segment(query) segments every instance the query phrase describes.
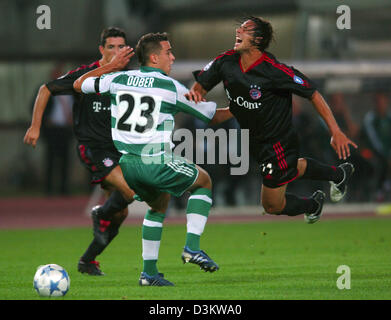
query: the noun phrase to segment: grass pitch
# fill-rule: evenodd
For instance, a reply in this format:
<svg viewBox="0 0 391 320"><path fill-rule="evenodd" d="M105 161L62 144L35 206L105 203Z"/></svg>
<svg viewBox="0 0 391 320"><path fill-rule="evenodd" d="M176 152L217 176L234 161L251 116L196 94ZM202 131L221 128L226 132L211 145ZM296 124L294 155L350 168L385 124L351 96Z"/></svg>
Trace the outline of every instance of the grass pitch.
<svg viewBox="0 0 391 320"><path fill-rule="evenodd" d="M202 248L218 263L221 269L213 274L201 271L198 266L190 264L183 265L180 257L185 238L185 225L165 225L158 266L160 272L164 272L167 279L175 283L175 287L139 287L138 280L142 268L141 249L141 226L123 226L119 235L98 259L106 276L94 277L77 273L77 263L92 238L91 228L0 231L1 254L0 263L0 300L22 300L49 299L39 297L33 288L33 278L37 267L42 264L55 263L65 267L71 279L70 289L65 297L50 299L81 300L114 299L145 300L206 300L315 299L391 299L391 219L371 219L343 220L327 220L311 225L296 221L231 224L208 224L201 241ZM341 265L348 265L351 271L351 289L338 290L336 282L339 276L336 269Z"/></svg>

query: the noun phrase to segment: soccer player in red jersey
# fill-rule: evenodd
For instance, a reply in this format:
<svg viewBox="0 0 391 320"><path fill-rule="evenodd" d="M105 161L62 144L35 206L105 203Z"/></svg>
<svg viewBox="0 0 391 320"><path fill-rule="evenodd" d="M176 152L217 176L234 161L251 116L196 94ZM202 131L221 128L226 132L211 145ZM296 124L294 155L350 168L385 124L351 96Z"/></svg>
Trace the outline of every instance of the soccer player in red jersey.
<svg viewBox="0 0 391 320"><path fill-rule="evenodd" d="M31 125L24 136L24 143L35 147L39 138L42 118L49 99L51 95L73 95L75 102L73 106L73 127L77 142L77 152L82 164L91 172L92 176L91 184L100 184L108 199L103 206L95 207L92 211L94 238L84 254L80 259L78 265L78 270L83 273L87 273L91 275L104 275L95 259L103 251L119 232L119 228L128 214L127 205L132 202L134 193L125 181L120 167L118 163L121 155L114 146L111 135L111 114L110 109L111 103L109 97L95 94L85 95L74 91L73 84L81 75L101 66L111 64L115 64L118 71L125 67L134 53L131 48L126 48L126 35L122 29L111 27L102 31L99 49L102 58L88 65L84 65L64 75L41 86L35 101Z"/></svg>
<svg viewBox="0 0 391 320"><path fill-rule="evenodd" d="M218 56L201 70L193 73L196 80L187 97L191 100L198 102L218 83L222 81L228 98L230 111L238 121L242 129L249 129L250 141L250 152L260 165L263 182L261 190L261 202L267 214L295 216L303 213L306 223L313 223L319 220L325 198L324 191L318 190L310 198L303 198L286 192L287 184L298 178L331 181L330 196L332 201L340 201L347 191L347 183L354 170L352 163L346 162L337 167L324 164L312 158L299 158L299 140L292 123L292 93L309 99L328 127L331 135L331 145L342 160L350 156L350 146L357 147L340 129L328 105L311 80L296 69L279 62L267 49L273 37L272 25L264 19L250 16L236 29L236 37L234 48Z"/></svg>

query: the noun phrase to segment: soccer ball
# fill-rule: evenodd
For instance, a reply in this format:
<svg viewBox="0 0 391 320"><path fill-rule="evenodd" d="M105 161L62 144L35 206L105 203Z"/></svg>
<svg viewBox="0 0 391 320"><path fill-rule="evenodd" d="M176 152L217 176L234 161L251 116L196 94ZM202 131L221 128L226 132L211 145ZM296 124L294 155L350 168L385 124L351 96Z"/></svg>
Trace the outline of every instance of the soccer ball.
<svg viewBox="0 0 391 320"><path fill-rule="evenodd" d="M47 297L58 297L65 296L69 289L70 285L70 279L65 269L57 264L49 264L45 265L39 266L35 274L33 284L35 289L40 296Z"/></svg>

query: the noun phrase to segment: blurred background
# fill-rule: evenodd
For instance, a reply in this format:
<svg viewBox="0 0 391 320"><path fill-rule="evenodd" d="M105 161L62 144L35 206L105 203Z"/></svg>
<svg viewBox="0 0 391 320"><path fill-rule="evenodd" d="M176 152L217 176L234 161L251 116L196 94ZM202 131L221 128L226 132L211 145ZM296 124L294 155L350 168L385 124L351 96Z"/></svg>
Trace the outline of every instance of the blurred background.
<svg viewBox="0 0 391 320"><path fill-rule="evenodd" d="M0 197L4 199L60 197L82 197L90 201L94 191L89 184L89 176L77 158L71 120L71 97L62 96L51 102L54 111L59 104L63 110L62 116L54 119L62 138L52 142L50 131L42 130L40 139L35 149L23 144L23 137L30 124L34 99L40 85L82 64L88 64L101 58L98 49L100 33L104 27L115 26L123 28L127 34L129 44L134 47L140 35L150 32L165 31L169 33L176 58L172 76L190 87L193 82L191 71L200 69L219 54L233 47L236 27L240 24L240 18L250 14L271 20L275 33L275 40L269 49L280 61L295 67L314 80L331 107L340 126L360 147L353 152L351 160L357 168L345 203L384 203L391 200L391 126L390 105L391 73L391 0L242 0L238 1L220 0L45 0L51 11L51 30L37 29L38 6L44 3L39 0L0 0L0 95L2 99L0 117L0 142L2 149L0 156ZM250 172L244 176L229 176L230 165L204 165L214 181L215 207L259 205L261 178L258 167L251 161ZM294 96L293 120L301 138L302 155L312 157L331 164L339 163L329 143L330 138L327 129L308 101ZM298 181L288 186L295 193L309 196L317 187L328 191L328 184ZM338 29L336 23L338 18L337 7L342 4L349 6L351 13L351 29ZM177 115L177 126L194 130L203 126L189 116ZM208 94L208 99L216 101L221 108L227 105L226 95L220 85ZM180 210L186 204L184 198L173 200L172 207ZM220 127L227 129L238 128L236 121L232 120ZM129 67L137 68L135 58Z"/></svg>

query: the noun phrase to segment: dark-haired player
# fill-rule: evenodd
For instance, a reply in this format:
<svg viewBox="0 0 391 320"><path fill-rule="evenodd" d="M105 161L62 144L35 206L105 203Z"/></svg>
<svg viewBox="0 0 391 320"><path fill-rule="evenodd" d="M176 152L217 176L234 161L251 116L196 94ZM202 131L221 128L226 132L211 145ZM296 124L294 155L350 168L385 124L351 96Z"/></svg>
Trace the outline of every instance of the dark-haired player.
<svg viewBox="0 0 391 320"><path fill-rule="evenodd" d="M281 63L270 53L266 51L273 36L273 30L271 24L263 19L251 16L245 19L236 32L236 40L233 49L218 56L201 71L194 72L196 81L187 97L197 102L218 83L222 81L230 104L230 111L238 121L242 129L249 129L250 137L250 151L261 167L263 178L261 193L261 201L266 212L270 214L293 216L303 214L306 222L311 223L318 221L321 215L325 194L318 189L310 198L302 198L286 192L287 184L298 178L330 181L331 185L330 196L332 201L339 201L345 195L348 181L354 170L353 165L347 162L336 167L327 165L310 158L299 158L299 140L292 124L292 93L309 99L328 127L331 135L331 145L342 160L350 156L349 144L358 148L340 129L329 107L310 79L294 68Z"/></svg>
<svg viewBox="0 0 391 320"><path fill-rule="evenodd" d="M148 204L150 208L143 219L142 240L143 271L138 283L143 286L173 286L158 270L157 265L164 221L170 194L178 197L186 192L190 192L186 213L187 229L185 246L182 255L183 262L196 264L204 271L214 272L220 268L200 247L200 240L207 222L212 202L212 181L207 172L198 166L182 157L175 155L172 151L172 132L175 126L175 115L179 112L187 113L206 123L217 124L232 117L227 108L216 109L215 102L202 102L198 104L187 100L184 96L188 89L169 75L175 59L167 33L150 33L141 37L136 47L137 57L141 65L139 70L135 70L111 73L109 66L104 66L81 76L74 84L75 91L87 93L99 92L111 96L112 106L112 135L115 146L123 154L120 163L125 178L140 198Z"/></svg>
<svg viewBox="0 0 391 320"><path fill-rule="evenodd" d="M134 192L130 189L123 177L121 169L118 163L120 155L113 144L111 136L111 116L110 109L111 103L109 97L95 94L86 95L78 93L73 90L73 82L83 74L91 70L107 64L115 64L118 70L124 68L133 54L131 49L124 50L120 55L120 50L126 47L126 36L122 29L111 27L102 31L99 49L102 56L100 60L94 62L89 65L83 65L59 78L42 85L36 97L31 124L24 137L24 143L29 144L35 147L39 137L42 118L49 99L51 95L74 95L73 116L73 122L74 132L77 139L77 152L82 163L92 174L92 184L100 184L108 198L104 205L93 209L92 214L94 229L94 239L80 259L78 265L78 270L83 273L87 273L91 275L104 275L95 259L107 246L118 233L120 226L128 213L127 206L133 199Z"/></svg>

